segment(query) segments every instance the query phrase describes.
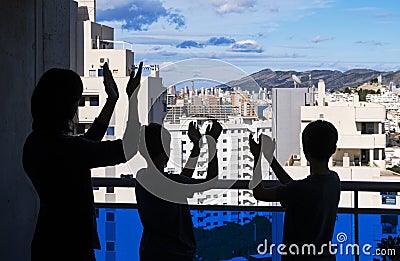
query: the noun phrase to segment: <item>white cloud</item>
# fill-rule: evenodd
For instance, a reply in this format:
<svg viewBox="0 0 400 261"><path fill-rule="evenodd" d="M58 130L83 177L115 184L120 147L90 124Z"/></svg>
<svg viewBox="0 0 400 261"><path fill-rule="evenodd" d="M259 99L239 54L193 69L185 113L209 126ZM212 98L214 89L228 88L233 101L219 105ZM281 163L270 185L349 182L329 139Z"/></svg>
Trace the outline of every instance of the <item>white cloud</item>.
<svg viewBox="0 0 400 261"><path fill-rule="evenodd" d="M312 40L312 42L317 43L324 41L332 40L335 38L331 37L326 37L319 35L317 36L315 36Z"/></svg>
<svg viewBox="0 0 400 261"><path fill-rule="evenodd" d="M217 8L216 9L217 13L221 14L232 13L242 13L246 11L254 9L255 4L257 0L212 0L212 5Z"/></svg>
<svg viewBox="0 0 400 261"><path fill-rule="evenodd" d="M132 2L132 0L97 0L96 3L96 9L101 11L106 10L110 10L125 6ZM132 6L134 6L133 4Z"/></svg>
<svg viewBox="0 0 400 261"><path fill-rule="evenodd" d="M238 41L230 46L230 50L234 52L248 52L259 53L263 52L263 49L261 45L259 44L254 40L241 40L243 41Z"/></svg>

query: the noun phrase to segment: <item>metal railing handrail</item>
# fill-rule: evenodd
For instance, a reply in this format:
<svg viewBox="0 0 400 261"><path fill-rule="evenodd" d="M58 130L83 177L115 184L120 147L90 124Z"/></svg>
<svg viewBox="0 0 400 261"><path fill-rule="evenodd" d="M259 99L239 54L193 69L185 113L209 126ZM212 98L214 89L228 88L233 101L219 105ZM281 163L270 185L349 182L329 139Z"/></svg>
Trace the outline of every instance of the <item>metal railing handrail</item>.
<svg viewBox="0 0 400 261"><path fill-rule="evenodd" d="M359 214L400 214L400 210L396 209L374 208L359 208L359 192L400 192L400 182L359 181L341 181L341 191L349 191L354 192L353 203L353 207L339 208L337 213L348 213L354 215L354 240L355 244L359 245ZM190 205L192 210L211 210L218 211L222 210L243 211L255 211L278 212L285 211L281 206L267 206L223 205L196 205ZM132 178L105 178L93 177L92 182L95 187L135 187L136 179ZM249 184L250 180L217 180L211 189L249 189ZM133 203L95 203L96 207L105 208L137 208L137 204ZM273 187L281 184L276 180L262 180L264 187ZM359 255L356 255L354 260L359 261Z"/></svg>
<svg viewBox="0 0 400 261"><path fill-rule="evenodd" d="M374 192L400 192L400 182L394 182L368 181L341 181L341 191ZM93 186L98 187L135 187L136 182L136 178L111 178L93 177L92 180ZM249 184L250 180L219 180L214 183L213 189L249 189ZM264 187L272 187L276 186L280 184L278 180L263 180Z"/></svg>

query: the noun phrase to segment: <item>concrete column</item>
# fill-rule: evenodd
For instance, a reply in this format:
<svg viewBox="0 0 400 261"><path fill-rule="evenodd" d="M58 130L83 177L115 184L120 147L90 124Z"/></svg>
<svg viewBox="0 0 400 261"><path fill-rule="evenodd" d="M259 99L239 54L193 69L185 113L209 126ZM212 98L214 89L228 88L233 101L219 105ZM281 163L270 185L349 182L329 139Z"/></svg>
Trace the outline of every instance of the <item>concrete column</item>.
<svg viewBox="0 0 400 261"><path fill-rule="evenodd" d="M369 151L369 158L370 166L373 166L374 155L374 151L375 150L371 149Z"/></svg>
<svg viewBox="0 0 400 261"><path fill-rule="evenodd" d="M382 149L379 149L378 154L378 160L382 160L383 156L382 153L383 155L382 151L383 153Z"/></svg>
<svg viewBox="0 0 400 261"><path fill-rule="evenodd" d="M68 68L70 64L70 51L69 24L71 20L69 14L72 1L54 0L14 0L12 1L0 1L0 37L1 63L0 78L4 80L1 86L2 101L0 105L0 123L2 131L0 138L1 149L0 154L1 161L0 170L0 214L0 260L16 260L21 261L30 260L30 245L35 227L39 203L35 191L22 166L22 153L24 141L31 130L30 98L37 81L45 69L55 66ZM57 24L47 24L56 20ZM67 31L69 36L64 37Z"/></svg>
<svg viewBox="0 0 400 261"><path fill-rule="evenodd" d="M382 130L382 123L378 123L378 134L382 134L383 133Z"/></svg>

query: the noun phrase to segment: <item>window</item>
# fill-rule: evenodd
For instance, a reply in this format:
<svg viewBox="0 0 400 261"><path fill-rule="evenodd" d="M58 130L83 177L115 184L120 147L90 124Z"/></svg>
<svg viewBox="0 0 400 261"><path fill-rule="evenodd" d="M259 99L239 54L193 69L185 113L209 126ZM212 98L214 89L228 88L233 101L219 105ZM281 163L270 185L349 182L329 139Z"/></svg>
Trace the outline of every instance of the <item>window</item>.
<svg viewBox="0 0 400 261"><path fill-rule="evenodd" d="M182 131L182 135L186 135L186 131Z"/></svg>
<svg viewBox="0 0 400 261"><path fill-rule="evenodd" d="M97 96L92 96L88 99L90 100L90 106L99 106L99 97Z"/></svg>
<svg viewBox="0 0 400 261"><path fill-rule="evenodd" d="M115 221L115 214L112 212L107 212L106 215L106 221Z"/></svg>
<svg viewBox="0 0 400 261"><path fill-rule="evenodd" d="M374 134L374 123L372 122L364 122L360 123L362 124L361 134Z"/></svg>
<svg viewBox="0 0 400 261"><path fill-rule="evenodd" d="M223 134L226 134L227 132L227 130L223 130Z"/></svg>
<svg viewBox="0 0 400 261"><path fill-rule="evenodd" d="M227 158L225 157L224 156L223 161L227 161Z"/></svg>
<svg viewBox="0 0 400 261"><path fill-rule="evenodd" d="M186 153L186 150L182 150L182 153Z"/></svg>
<svg viewBox="0 0 400 261"><path fill-rule="evenodd" d="M113 74L118 74L118 69L115 69L111 72L113 72Z"/></svg>
<svg viewBox="0 0 400 261"><path fill-rule="evenodd" d="M186 141L182 141L182 144L186 144Z"/></svg>
<svg viewBox="0 0 400 261"><path fill-rule="evenodd" d="M106 193L114 193L114 187L107 187L106 189Z"/></svg>
<svg viewBox="0 0 400 261"><path fill-rule="evenodd" d="M225 175L224 174L223 179L226 179L228 177Z"/></svg>
<svg viewBox="0 0 400 261"><path fill-rule="evenodd" d="M397 192L381 192L382 204L391 205L396 205L396 200Z"/></svg>
<svg viewBox="0 0 400 261"><path fill-rule="evenodd" d="M102 67L101 69L98 69L98 76L101 77L104 75Z"/></svg>
<svg viewBox="0 0 400 261"><path fill-rule="evenodd" d="M92 77L96 77L96 70L89 70L89 76Z"/></svg>
<svg viewBox="0 0 400 261"><path fill-rule="evenodd" d="M225 193L224 192L223 197L227 197L227 194Z"/></svg>
<svg viewBox="0 0 400 261"><path fill-rule="evenodd" d="M223 152L227 152L227 148L223 148Z"/></svg>
<svg viewBox="0 0 400 261"><path fill-rule="evenodd" d="M213 213L213 216L218 216L218 213Z"/></svg>
<svg viewBox="0 0 400 261"><path fill-rule="evenodd" d="M227 167L225 166L223 166L223 170L227 170Z"/></svg>
<svg viewBox="0 0 400 261"><path fill-rule="evenodd" d="M113 127L108 127L107 130L106 134L112 136L116 135L115 134L115 128Z"/></svg>
<svg viewBox="0 0 400 261"><path fill-rule="evenodd" d="M397 232L398 219L397 215L381 215L382 234L396 234Z"/></svg>
<svg viewBox="0 0 400 261"><path fill-rule="evenodd" d="M85 105L85 96L82 96L80 99L78 104L80 107L84 107Z"/></svg>
<svg viewBox="0 0 400 261"><path fill-rule="evenodd" d="M223 139L223 143L227 143L227 140L225 139Z"/></svg>
<svg viewBox="0 0 400 261"><path fill-rule="evenodd" d="M115 242L106 242L106 251L115 251Z"/></svg>

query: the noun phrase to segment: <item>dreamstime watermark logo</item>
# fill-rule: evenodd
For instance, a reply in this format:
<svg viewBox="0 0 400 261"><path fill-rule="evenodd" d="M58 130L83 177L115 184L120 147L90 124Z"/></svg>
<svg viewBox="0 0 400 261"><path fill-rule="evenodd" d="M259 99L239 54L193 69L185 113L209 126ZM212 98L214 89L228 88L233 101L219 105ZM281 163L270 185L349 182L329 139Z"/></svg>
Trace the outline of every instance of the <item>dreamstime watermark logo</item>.
<svg viewBox="0 0 400 261"><path fill-rule="evenodd" d="M267 239L262 243L257 246L257 252L261 255L272 254L276 253L280 255L348 255L360 255L360 250L363 255L370 256L393 256L397 253L395 249L376 249L370 244L363 244L362 246L355 244L350 243L346 243L348 239L347 234L343 232L341 232L336 235L337 244L335 244L330 241L326 244L324 244L317 246L314 244L304 244L300 245L296 244L292 244L288 245L284 244L275 244L273 243L269 245Z"/></svg>
<svg viewBox="0 0 400 261"><path fill-rule="evenodd" d="M348 240L347 235L347 234L343 232L339 232L336 237L337 241L340 243L346 242Z"/></svg>

